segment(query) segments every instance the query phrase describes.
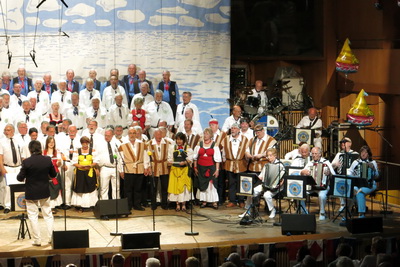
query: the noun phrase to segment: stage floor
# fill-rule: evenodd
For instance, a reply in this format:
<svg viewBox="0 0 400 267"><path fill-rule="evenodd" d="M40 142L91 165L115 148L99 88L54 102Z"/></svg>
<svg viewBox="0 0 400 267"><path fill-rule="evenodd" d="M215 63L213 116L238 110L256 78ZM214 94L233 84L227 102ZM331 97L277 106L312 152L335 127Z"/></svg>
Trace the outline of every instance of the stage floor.
<svg viewBox="0 0 400 267"><path fill-rule="evenodd" d="M272 225L279 220L279 214L273 219L269 219L261 204L260 214L264 221L260 224L256 223L246 226L239 225L240 219L238 215L245 211L239 208L227 208L222 206L217 210L210 208L201 209L196 205L193 210L193 231L200 233L196 236L187 236L184 232L190 232L190 212L178 212L171 210L163 210L159 207L155 212L155 230L161 233L160 240L162 249L186 248L244 244L285 242L308 239L312 240L332 238L342 236L352 236L345 227L339 226L340 218L333 222L331 218L324 221L318 221L316 197L311 206L311 213L315 213L317 226L315 234L286 236L281 234L281 227ZM67 220L66 218L67 230L89 230L89 236L90 248L84 249L86 253L102 251L103 252L113 252L120 251L121 247L120 237L111 236L110 233L116 231L116 219L104 220L97 219L91 211L80 213L74 209L66 210ZM32 241L28 238L17 240L21 220L17 217L23 212L11 212L5 215L1 210L0 217L1 222L0 233L0 257L8 257L25 256L58 253L52 250L52 246L44 240L41 247L32 247ZM118 220L118 232L127 233L146 232L153 231L153 218L151 209L147 207L146 211L132 211L132 215ZM394 213L383 219L384 235L400 234L400 209L396 206L389 206ZM64 211L59 211L55 216L55 231L64 231ZM379 204L375 203L374 208L374 216L384 216L379 213ZM41 232L45 234L45 221L40 217ZM288 204L283 200L282 209L286 210Z"/></svg>

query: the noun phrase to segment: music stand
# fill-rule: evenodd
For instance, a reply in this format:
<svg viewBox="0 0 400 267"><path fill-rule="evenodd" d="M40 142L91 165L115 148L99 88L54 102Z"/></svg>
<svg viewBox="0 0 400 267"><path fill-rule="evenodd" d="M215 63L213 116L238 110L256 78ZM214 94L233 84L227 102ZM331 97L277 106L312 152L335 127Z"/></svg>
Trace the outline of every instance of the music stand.
<svg viewBox="0 0 400 267"><path fill-rule="evenodd" d="M246 211L243 217L245 219L246 215L250 217L256 222L262 223L263 221L254 203L255 199L253 196L254 192L254 186L259 179L257 174L255 173L240 173L239 176L239 183L238 185L239 187L236 195L243 196L252 197L252 201L250 205Z"/></svg>
<svg viewBox="0 0 400 267"><path fill-rule="evenodd" d="M294 138L293 140L294 144L299 144L302 142L304 142L311 146L313 146L313 141L315 137L315 130L313 129L295 128L295 134L293 138Z"/></svg>
<svg viewBox="0 0 400 267"><path fill-rule="evenodd" d="M368 186L367 180L359 177L343 175L333 175L331 182L330 189L328 193L334 197L345 197L345 205L344 209L340 211L334 219L333 222L338 218L343 211L345 212L345 216L346 220L351 217L351 213L348 208L348 199L353 198L354 192L353 187L357 186L361 187ZM346 226L344 224L340 226Z"/></svg>
<svg viewBox="0 0 400 267"><path fill-rule="evenodd" d="M288 176L284 176L285 182L284 190L285 198L288 199L301 200L305 200L307 197L305 188L308 185L312 186L315 185L315 181L312 176L290 175L286 175ZM308 213L307 212L303 206L299 204L297 207L296 212L298 214L300 214L302 209L304 213Z"/></svg>

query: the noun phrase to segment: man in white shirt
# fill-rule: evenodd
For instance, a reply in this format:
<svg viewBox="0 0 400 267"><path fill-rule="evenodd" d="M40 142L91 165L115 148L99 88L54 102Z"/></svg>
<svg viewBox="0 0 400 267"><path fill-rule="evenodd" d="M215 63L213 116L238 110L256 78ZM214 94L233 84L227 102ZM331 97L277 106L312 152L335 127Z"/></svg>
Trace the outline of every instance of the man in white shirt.
<svg viewBox="0 0 400 267"><path fill-rule="evenodd" d="M115 96L118 94L122 95L123 99L123 105L124 103L127 107L128 106L127 97L124 88L117 83L119 83L118 78L117 76L111 76L110 81L110 86L107 86L104 90L102 98L102 104L107 110L107 112L110 108L115 102Z"/></svg>
<svg viewBox="0 0 400 267"><path fill-rule="evenodd" d="M27 100L27 98L26 96L21 94L22 87L21 86L19 83L17 83L13 84L14 88L13 86L14 93L10 98L10 105L16 107L21 107L24 100Z"/></svg>
<svg viewBox="0 0 400 267"><path fill-rule="evenodd" d="M100 150L102 145L104 145L104 135L101 134L97 132L98 126L98 124L96 120L90 120L90 121L87 128L82 134L82 136L86 136L89 138L90 142L89 147L95 149L93 150L98 151Z"/></svg>
<svg viewBox="0 0 400 267"><path fill-rule="evenodd" d="M240 133L241 134L247 137L249 140L253 138L254 136L253 130L251 128L250 130L249 121L247 118L241 118L240 121L241 130Z"/></svg>
<svg viewBox="0 0 400 267"><path fill-rule="evenodd" d="M174 118L172 110L170 105L166 102L162 101L163 93L161 90L156 90L155 95L155 101L152 102L148 104L147 108L150 116L150 126L149 133L151 138L153 135L154 129L158 127L158 123L161 119L162 120L166 121L170 130L174 124Z"/></svg>
<svg viewBox="0 0 400 267"><path fill-rule="evenodd" d="M183 120L180 124L178 128L178 132L183 132L184 130L184 123L186 119L191 119L193 124L192 127L193 132L202 136L203 132L202 126L201 126L200 122L194 119L194 112L192 108L188 107L189 108L185 108L185 120Z"/></svg>
<svg viewBox="0 0 400 267"><path fill-rule="evenodd" d="M98 97L93 97L91 100L91 106L86 109L86 117L90 119L94 119L98 122L98 126L102 128L104 128L109 125L108 124L108 116L107 112L105 108L100 106L100 98Z"/></svg>
<svg viewBox="0 0 400 267"><path fill-rule="evenodd" d="M17 111L14 115L15 117L15 122L17 123L21 121L25 122L28 126L28 129L34 127L38 129L40 125L41 119L42 117L36 112L31 111L31 105L29 100L24 100L22 104L22 110Z"/></svg>
<svg viewBox="0 0 400 267"><path fill-rule="evenodd" d="M248 101L251 101L251 98L255 98L259 100L255 101L259 103L258 113L260 114L267 108L268 102L268 98L265 90L263 90L263 81L259 80L258 79L255 83L255 88L252 89L252 94L248 95L247 98Z"/></svg>
<svg viewBox="0 0 400 267"><path fill-rule="evenodd" d="M52 93L51 98L51 103L58 102L60 106L59 112L62 113L70 106L71 106L71 92L67 90L67 84L65 80L60 80L58 84L58 88L60 89Z"/></svg>
<svg viewBox="0 0 400 267"><path fill-rule="evenodd" d="M191 92L186 91L182 93L182 98L183 102L179 104L178 103L176 114L175 128L178 128L185 119L185 112L186 108L191 108L193 111L193 118L192 116L193 121L197 121L200 122L199 112L197 106L191 102L192 95Z"/></svg>
<svg viewBox="0 0 400 267"><path fill-rule="evenodd" d="M318 116L318 112L316 108L310 108L308 111L308 115L303 117L297 125L296 128L309 129L315 129L315 136L313 141L315 146L322 148L322 140L321 136L322 132L322 121Z"/></svg>
<svg viewBox="0 0 400 267"><path fill-rule="evenodd" d="M112 192L112 199L119 199L120 197L119 182L117 188L117 179L119 179L119 175L120 174L116 175L116 167L117 157L113 157L118 155L118 145L113 140L114 132L112 128L105 129L104 142L98 154L99 158L100 176L100 199L104 200L109 199L109 184L111 180Z"/></svg>
<svg viewBox="0 0 400 267"><path fill-rule="evenodd" d="M110 108L108 112L108 123L113 126L122 125L124 130L124 135L127 135L128 130L128 127L132 121L132 115L127 105L123 104L123 99L122 95L116 95L115 98L115 104L113 104Z"/></svg>
<svg viewBox="0 0 400 267"><path fill-rule="evenodd" d="M99 91L94 89L94 81L90 78L89 77L86 81L86 88L80 91L79 94L80 102L83 107L87 109L87 108L91 107L92 103L92 99L96 97L99 99L102 97L100 97L100 93Z"/></svg>
<svg viewBox="0 0 400 267"><path fill-rule="evenodd" d="M27 98L29 99L33 98L36 99L36 109L38 113L42 116L47 113L50 107L49 105L50 99L49 101L49 96L47 92L42 90L43 84L43 80L39 79L37 79L34 84L34 88L36 89L28 93Z"/></svg>
<svg viewBox="0 0 400 267"><path fill-rule="evenodd" d="M131 102L131 110L135 108L134 101L137 98L143 98L144 102L143 106L141 107L145 110L147 110L147 106L150 102L154 101L154 97L149 92L149 84L146 82L142 82L140 86L140 93L134 95L134 96Z"/></svg>
<svg viewBox="0 0 400 267"><path fill-rule="evenodd" d="M321 221L326 219L325 210L325 205L327 200L327 196L329 189L329 182L328 178L330 174L335 175L335 171L334 171L330 162L322 157L322 152L320 147L314 147L311 151L312 156L312 160L307 164L301 172L301 175L308 176L312 176L315 180L317 179L316 175L317 164L323 164L323 171L321 179L321 184L318 184L315 186L323 188L322 190L318 190L319 201L320 205L320 213L319 220Z"/></svg>
<svg viewBox="0 0 400 267"><path fill-rule="evenodd" d="M232 110L232 115L227 118L226 119L221 130L225 132L229 132L228 131L234 123L240 125L240 120L242 111L240 106L234 106Z"/></svg>
<svg viewBox="0 0 400 267"><path fill-rule="evenodd" d="M87 118L85 110L80 104L79 94L75 92L71 94L71 105L70 107L66 109L64 113L66 118L70 119L72 122L72 124L76 126L79 132L82 132L83 129L85 129L86 123L86 118Z"/></svg>

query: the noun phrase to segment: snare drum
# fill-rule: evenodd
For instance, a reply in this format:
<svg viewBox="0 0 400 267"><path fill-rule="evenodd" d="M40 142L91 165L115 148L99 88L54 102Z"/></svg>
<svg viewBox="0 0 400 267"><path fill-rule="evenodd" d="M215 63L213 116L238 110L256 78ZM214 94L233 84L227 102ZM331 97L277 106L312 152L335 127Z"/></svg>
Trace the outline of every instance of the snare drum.
<svg viewBox="0 0 400 267"><path fill-rule="evenodd" d="M282 103L281 99L277 97L273 97L268 101L269 105L269 109L271 110L273 114L277 114L281 112L285 107Z"/></svg>
<svg viewBox="0 0 400 267"><path fill-rule="evenodd" d="M250 96L249 95L246 101L246 104L244 105L244 109L246 113L253 114L257 114L258 110L258 108L260 105L260 99L256 97Z"/></svg>
<svg viewBox="0 0 400 267"><path fill-rule="evenodd" d="M268 115L260 118L260 119L256 122L262 124L266 129L267 134L273 137L279 132L279 125L278 121L275 117Z"/></svg>

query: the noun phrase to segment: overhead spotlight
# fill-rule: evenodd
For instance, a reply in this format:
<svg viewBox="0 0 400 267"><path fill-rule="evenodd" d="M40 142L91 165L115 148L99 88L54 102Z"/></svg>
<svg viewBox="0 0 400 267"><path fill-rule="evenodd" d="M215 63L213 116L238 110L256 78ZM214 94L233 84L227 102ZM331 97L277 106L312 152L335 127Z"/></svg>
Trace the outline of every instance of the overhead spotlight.
<svg viewBox="0 0 400 267"><path fill-rule="evenodd" d="M12 58L12 53L9 51L7 52L8 56L8 62L9 60L8 64L8 68L9 70L10 66Z"/></svg>
<svg viewBox="0 0 400 267"><path fill-rule="evenodd" d="M382 10L383 9L383 5L381 0L376 0L374 4L375 8L378 10Z"/></svg>
<svg viewBox="0 0 400 267"><path fill-rule="evenodd" d="M38 66L35 60L35 54L36 54L35 50L31 50L33 51L29 51L31 52L29 53L32 59L34 64L35 64L36 67L38 67Z"/></svg>

